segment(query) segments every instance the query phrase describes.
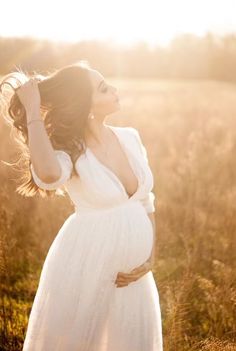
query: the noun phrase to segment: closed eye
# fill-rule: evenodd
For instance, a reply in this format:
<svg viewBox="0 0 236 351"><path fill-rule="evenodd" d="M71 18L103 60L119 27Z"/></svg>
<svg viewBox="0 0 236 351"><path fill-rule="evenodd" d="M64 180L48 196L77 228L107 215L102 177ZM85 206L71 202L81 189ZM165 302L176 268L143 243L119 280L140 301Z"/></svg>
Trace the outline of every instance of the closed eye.
<svg viewBox="0 0 236 351"><path fill-rule="evenodd" d="M105 87L101 89L102 94L103 93L106 93L108 89L106 86Z"/></svg>

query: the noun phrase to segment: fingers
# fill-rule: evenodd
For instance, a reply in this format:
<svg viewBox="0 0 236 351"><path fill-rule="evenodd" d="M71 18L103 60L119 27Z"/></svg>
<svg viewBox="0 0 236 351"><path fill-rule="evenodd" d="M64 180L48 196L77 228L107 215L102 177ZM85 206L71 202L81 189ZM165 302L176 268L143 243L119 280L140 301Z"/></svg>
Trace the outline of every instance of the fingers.
<svg viewBox="0 0 236 351"><path fill-rule="evenodd" d="M143 276L145 273L146 275L146 271L141 271L143 272L133 274L119 273L115 282L117 284L126 285L137 280Z"/></svg>
<svg viewBox="0 0 236 351"><path fill-rule="evenodd" d="M130 282L118 282L114 284L118 284L116 286L117 288L120 287L128 286Z"/></svg>
<svg viewBox="0 0 236 351"><path fill-rule="evenodd" d="M26 82L24 83L20 86L16 88L15 87L15 92L18 92L16 91L22 88L26 88L25 87L37 85L38 83L37 79L33 78L31 78Z"/></svg>
<svg viewBox="0 0 236 351"><path fill-rule="evenodd" d="M29 85L30 86L36 86L38 83L36 79L34 78L30 78L29 81L28 81L23 85L25 86Z"/></svg>
<svg viewBox="0 0 236 351"><path fill-rule="evenodd" d="M117 284L117 287L126 286L131 283L139 279L141 277L139 276L140 277L135 277L127 279L119 278L116 279L115 284Z"/></svg>
<svg viewBox="0 0 236 351"><path fill-rule="evenodd" d="M118 286L118 287L122 286L126 286L130 283L139 279L148 272L151 268L150 262L145 262L145 263L138 267L132 270L130 273L118 272L116 281L114 282L119 285Z"/></svg>
<svg viewBox="0 0 236 351"><path fill-rule="evenodd" d="M122 286L126 286L133 281L134 281L138 278L136 277L124 277L120 274L118 274L116 279L115 284L116 284L119 286L117 287Z"/></svg>

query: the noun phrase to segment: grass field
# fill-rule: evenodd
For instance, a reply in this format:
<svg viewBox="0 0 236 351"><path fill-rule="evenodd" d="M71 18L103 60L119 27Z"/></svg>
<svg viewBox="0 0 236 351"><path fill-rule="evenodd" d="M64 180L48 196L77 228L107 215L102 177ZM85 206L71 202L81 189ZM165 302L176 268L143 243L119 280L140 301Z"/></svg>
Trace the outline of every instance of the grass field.
<svg viewBox="0 0 236 351"><path fill-rule="evenodd" d="M164 351L205 351L236 350L236 271L235 267L236 243L236 85L224 82L204 81L151 81L106 79L117 86L121 101L121 110L109 117L109 124L136 127L139 131L147 150L155 181L157 237L157 254L154 274L159 292L163 319ZM4 351L17 351L21 349L28 316L37 285L42 264L50 244L65 218L74 210L69 198L39 199L21 198L15 191L17 174L12 172L5 166L1 164L0 213L0 267L1 273L0 300L1 320L0 349ZM1 121L1 159L15 161L14 144L9 137L9 130Z"/></svg>

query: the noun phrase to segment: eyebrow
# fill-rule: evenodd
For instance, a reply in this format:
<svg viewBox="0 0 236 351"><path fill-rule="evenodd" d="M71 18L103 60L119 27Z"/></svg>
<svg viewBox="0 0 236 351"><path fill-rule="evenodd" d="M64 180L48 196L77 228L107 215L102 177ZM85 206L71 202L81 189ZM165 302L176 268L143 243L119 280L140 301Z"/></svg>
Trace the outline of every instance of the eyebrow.
<svg viewBox="0 0 236 351"><path fill-rule="evenodd" d="M102 83L106 81L104 80L102 80L99 84L97 88L98 89L99 89Z"/></svg>

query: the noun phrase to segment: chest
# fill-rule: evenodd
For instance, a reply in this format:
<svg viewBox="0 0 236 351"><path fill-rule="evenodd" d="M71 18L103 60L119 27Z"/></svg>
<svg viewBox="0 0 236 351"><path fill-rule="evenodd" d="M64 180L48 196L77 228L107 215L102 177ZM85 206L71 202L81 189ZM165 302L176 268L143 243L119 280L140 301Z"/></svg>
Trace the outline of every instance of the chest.
<svg viewBox="0 0 236 351"><path fill-rule="evenodd" d="M114 143L105 154L97 148L96 150L89 149L90 152L95 159L100 165L100 166L105 167L107 171L111 172L113 176L115 176L118 182L120 182L129 197L133 195L137 191L138 187L138 179L134 169L130 161L129 156L124 148L118 143Z"/></svg>

